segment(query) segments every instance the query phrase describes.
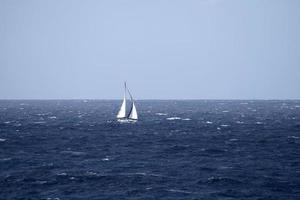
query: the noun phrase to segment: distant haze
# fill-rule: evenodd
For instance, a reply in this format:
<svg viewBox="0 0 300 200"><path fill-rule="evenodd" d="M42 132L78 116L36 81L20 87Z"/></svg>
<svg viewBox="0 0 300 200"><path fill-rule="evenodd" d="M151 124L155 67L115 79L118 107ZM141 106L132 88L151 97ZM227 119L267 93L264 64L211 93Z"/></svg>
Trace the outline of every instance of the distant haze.
<svg viewBox="0 0 300 200"><path fill-rule="evenodd" d="M142 99L300 99L300 0L93 0L0 0L0 99L89 99L118 99L122 97L124 80L126 80L135 98Z"/></svg>

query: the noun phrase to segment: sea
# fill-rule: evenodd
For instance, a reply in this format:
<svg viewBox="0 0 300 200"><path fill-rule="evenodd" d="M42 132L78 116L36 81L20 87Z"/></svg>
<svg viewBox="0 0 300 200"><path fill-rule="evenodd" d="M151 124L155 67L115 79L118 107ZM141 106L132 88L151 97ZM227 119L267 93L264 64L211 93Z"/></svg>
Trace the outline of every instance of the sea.
<svg viewBox="0 0 300 200"><path fill-rule="evenodd" d="M0 200L7 200L120 200L124 199L137 200L154 200L158 199L169 200L197 199L202 200L231 200L235 199L256 200L300 200L300 100L142 100L135 102L140 119L135 123L118 123L115 118L121 103L116 100L0 100Z"/></svg>

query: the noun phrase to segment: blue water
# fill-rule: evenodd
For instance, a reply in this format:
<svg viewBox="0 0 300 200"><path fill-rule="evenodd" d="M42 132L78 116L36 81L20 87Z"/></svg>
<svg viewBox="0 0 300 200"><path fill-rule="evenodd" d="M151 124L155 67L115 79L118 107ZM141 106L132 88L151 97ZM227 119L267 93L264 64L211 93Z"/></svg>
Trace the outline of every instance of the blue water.
<svg viewBox="0 0 300 200"><path fill-rule="evenodd" d="M80 100L60 101L2 101L0 103L0 199L43 199L47 200L84 199L204 199L212 200L225 199L300 199L300 101L168 101L136 101L140 119L136 124L119 124L114 120L121 102L117 101Z"/></svg>

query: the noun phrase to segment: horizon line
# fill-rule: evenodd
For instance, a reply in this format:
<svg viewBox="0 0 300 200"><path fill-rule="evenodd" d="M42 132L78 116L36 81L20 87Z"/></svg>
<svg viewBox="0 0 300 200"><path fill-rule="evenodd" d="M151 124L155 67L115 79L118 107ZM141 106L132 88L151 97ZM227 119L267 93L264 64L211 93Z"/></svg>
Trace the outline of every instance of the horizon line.
<svg viewBox="0 0 300 200"><path fill-rule="evenodd" d="M300 100L300 98L252 98L247 99L247 98L199 98L160 98L162 99L156 98L144 98L140 99L133 99L136 101L151 101L149 100L158 101L172 101L170 100L177 101L188 101L207 100L216 101L220 100L227 101L253 101L271 101L294 100ZM64 101L71 100L82 100L82 101L86 100L90 100L94 101L99 100L108 101L112 101L123 100L119 98L118 99L116 98L0 98L0 101L10 101L8 100L17 101L23 101L34 100L38 101L45 100L51 100L56 101L60 100Z"/></svg>

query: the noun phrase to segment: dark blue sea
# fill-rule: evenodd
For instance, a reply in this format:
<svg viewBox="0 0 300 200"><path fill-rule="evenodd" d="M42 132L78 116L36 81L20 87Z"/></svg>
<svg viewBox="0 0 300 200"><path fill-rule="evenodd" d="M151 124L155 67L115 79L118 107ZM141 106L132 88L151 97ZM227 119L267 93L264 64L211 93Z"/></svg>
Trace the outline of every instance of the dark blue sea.
<svg viewBox="0 0 300 200"><path fill-rule="evenodd" d="M276 199L281 200L300 199L300 101L249 101L210 100L176 101L136 101L140 121L133 124L125 123L121 124L114 120L122 101L90 100L1 100L0 105L0 200L36 200L81 200L108 199L112 200L131 199L156 199L177 200L181 199L226 200L238 199L255 200Z"/></svg>

